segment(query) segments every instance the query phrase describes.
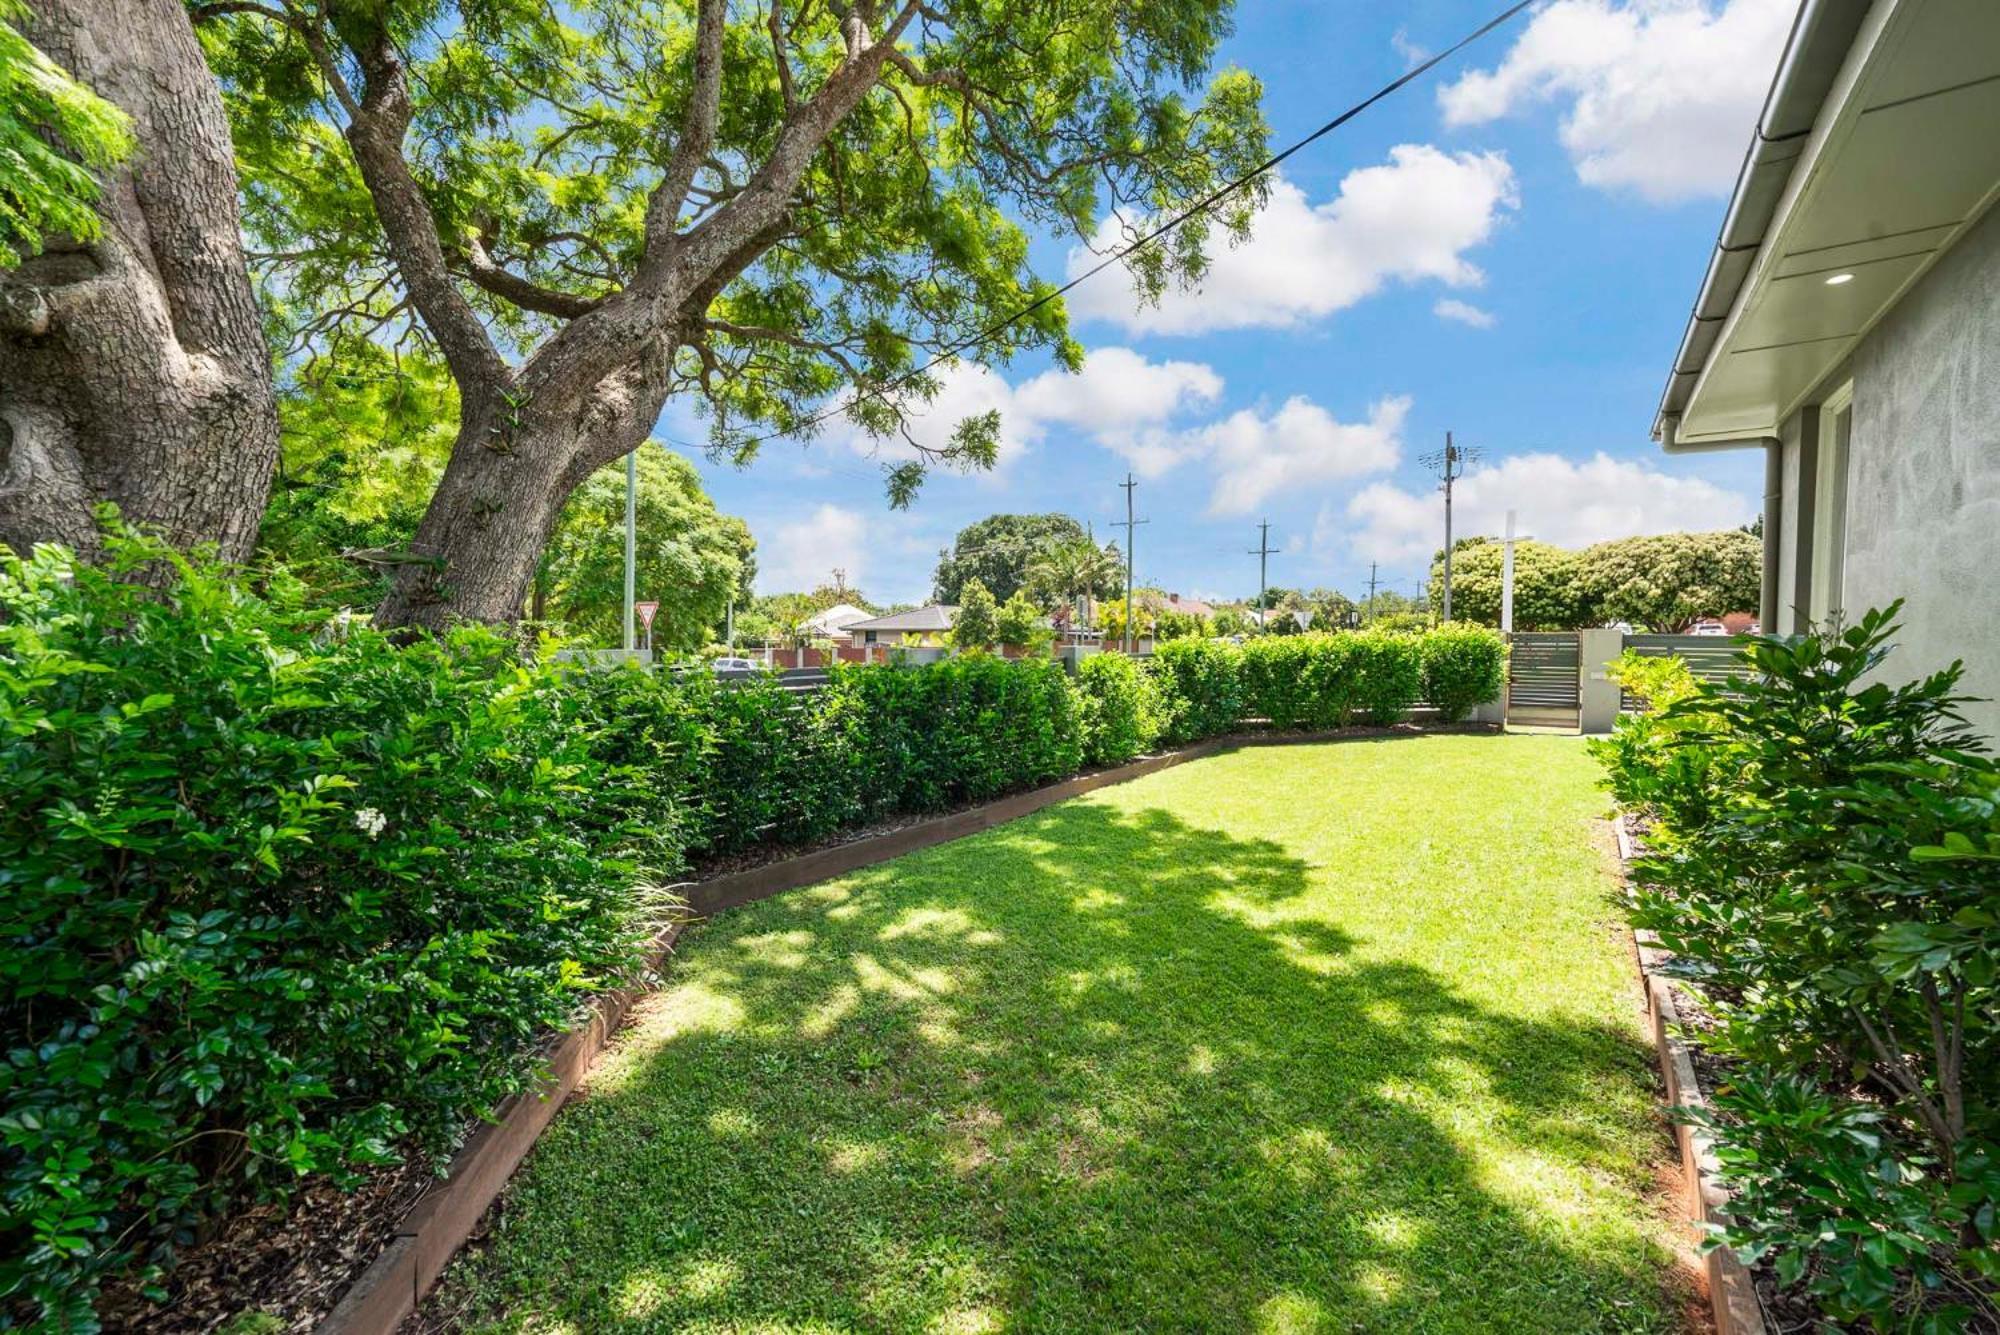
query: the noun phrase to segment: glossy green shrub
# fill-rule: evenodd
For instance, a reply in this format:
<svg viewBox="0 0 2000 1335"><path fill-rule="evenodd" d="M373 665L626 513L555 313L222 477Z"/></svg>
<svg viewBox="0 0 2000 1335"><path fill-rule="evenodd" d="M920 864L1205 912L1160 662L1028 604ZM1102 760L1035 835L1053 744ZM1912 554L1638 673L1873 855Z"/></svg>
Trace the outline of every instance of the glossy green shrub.
<svg viewBox="0 0 2000 1335"><path fill-rule="evenodd" d="M0 549L0 1018L0 1315L88 1330L93 1291L113 1273L155 1274L203 1219L247 1199L279 1198L306 1172L346 1173L414 1149L441 1156L473 1118L531 1082L537 1039L637 958L657 873L677 860L675 814L648 774L605 762L600 734L558 670L522 664L498 637L471 631L404 649L363 628L327 639L282 578L262 594L156 544L113 531L108 571L46 548L25 559ZM113 575L159 561L172 568L151 590Z"/></svg>
<svg viewBox="0 0 2000 1335"><path fill-rule="evenodd" d="M1329 729L1344 725L1349 719L1355 690L1354 660L1356 637L1351 634L1266 635L1247 642L1241 650L1241 676L1244 711L1247 717L1263 719L1276 729Z"/></svg>
<svg viewBox="0 0 2000 1335"><path fill-rule="evenodd" d="M949 659L920 669L926 676L930 779L922 798L942 804L976 800L1073 774L1082 764L1082 742L1075 696L1063 666L1050 659L1007 660L982 654Z"/></svg>
<svg viewBox="0 0 2000 1335"><path fill-rule="evenodd" d="M1353 714L1370 724L1385 725L1402 720L1422 695L1423 667L1421 640L1417 636L1381 631L1368 631L1352 636L1347 659Z"/></svg>
<svg viewBox="0 0 2000 1335"><path fill-rule="evenodd" d="M1478 706L1498 698L1504 681L1506 656L1505 643L1497 632L1485 627L1453 622L1439 626L1419 636L1422 698L1436 709L1441 720L1448 723L1462 721Z"/></svg>
<svg viewBox="0 0 2000 1335"><path fill-rule="evenodd" d="M1888 664L1895 607L1800 637L1754 637L1741 653L1745 671L1723 686L1698 685L1599 752L1613 768L1613 790L1646 804L1651 852L1633 867L1632 921L1659 934L1714 1018L1702 1042L1740 1064L1744 1077L1717 1096L1714 1126L1725 1174L1741 1189L1725 1238L1749 1257L1770 1256L1783 1278L1803 1284L1837 1321L1891 1329L1953 1330L2000 1298L2000 1175L1993 1170L2000 1129L2000 771L1958 715L1960 666L1899 684Z"/></svg>
<svg viewBox="0 0 2000 1335"><path fill-rule="evenodd" d="M1085 765L1118 766L1149 750L1157 743L1162 725L1159 689L1155 679L1132 659L1121 654L1103 653L1086 658L1079 664L1075 680Z"/></svg>
<svg viewBox="0 0 2000 1335"><path fill-rule="evenodd" d="M1159 687L1162 704L1162 740L1173 746L1235 730L1245 712L1241 676L1242 651L1231 644L1187 639L1162 645L1146 664Z"/></svg>

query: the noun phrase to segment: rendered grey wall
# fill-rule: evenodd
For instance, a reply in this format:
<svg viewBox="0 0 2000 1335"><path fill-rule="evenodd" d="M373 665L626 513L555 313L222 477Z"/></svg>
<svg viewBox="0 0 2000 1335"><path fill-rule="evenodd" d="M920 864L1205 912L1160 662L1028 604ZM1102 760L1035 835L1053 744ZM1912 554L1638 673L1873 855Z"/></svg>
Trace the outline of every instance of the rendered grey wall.
<svg viewBox="0 0 2000 1335"><path fill-rule="evenodd" d="M1901 596L1906 600L1900 648L1886 669L1897 677L1917 676L1963 657L1967 692L1988 698L1967 714L1987 735L2000 743L2000 210L1991 211L1859 345L1854 358L1855 397L1849 460L1844 602L1851 615Z"/></svg>

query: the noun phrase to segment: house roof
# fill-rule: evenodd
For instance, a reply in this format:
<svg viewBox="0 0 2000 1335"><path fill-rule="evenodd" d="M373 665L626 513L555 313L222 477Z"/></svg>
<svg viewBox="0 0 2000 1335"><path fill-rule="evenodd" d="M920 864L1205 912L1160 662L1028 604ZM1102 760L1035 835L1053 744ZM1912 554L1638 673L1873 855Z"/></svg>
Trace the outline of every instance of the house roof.
<svg viewBox="0 0 2000 1335"><path fill-rule="evenodd" d="M817 614L805 623L806 629L812 633L825 635L843 632L851 625L870 618L871 614L865 610L846 603L840 603Z"/></svg>
<svg viewBox="0 0 2000 1335"><path fill-rule="evenodd" d="M1184 597L1176 593L1168 592L1158 596L1156 605L1159 610L1179 612L1205 618L1215 615L1216 608L1207 601L1194 597Z"/></svg>
<svg viewBox="0 0 2000 1335"><path fill-rule="evenodd" d="M1847 359L1856 343L1981 215L2000 187L2000 139L1989 128L2000 121L2000 4L1976 0L1804 0L1761 115L1655 420L1654 435L1673 450L1760 444Z"/></svg>
<svg viewBox="0 0 2000 1335"><path fill-rule="evenodd" d="M951 629L958 610L957 605L933 604L921 608L848 623L843 629L850 631L942 631Z"/></svg>

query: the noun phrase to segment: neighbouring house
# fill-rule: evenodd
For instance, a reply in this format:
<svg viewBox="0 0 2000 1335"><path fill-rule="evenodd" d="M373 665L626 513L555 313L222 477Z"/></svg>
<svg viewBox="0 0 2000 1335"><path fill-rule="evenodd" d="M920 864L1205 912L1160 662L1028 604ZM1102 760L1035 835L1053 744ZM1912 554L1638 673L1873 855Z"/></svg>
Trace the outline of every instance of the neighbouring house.
<svg viewBox="0 0 2000 1335"><path fill-rule="evenodd" d="M817 614L805 622L802 627L805 633L813 638L841 639L845 636L848 628L853 624L874 618L874 614L864 609L845 603L840 603Z"/></svg>
<svg viewBox="0 0 2000 1335"><path fill-rule="evenodd" d="M1966 692L1985 699L1967 714L1988 735L2000 734L2000 601L1993 584L2000 562L2000 210L2000 3L1991 0L1805 0L1769 93L1672 371L1653 431L1668 452L1752 448L1765 451L1763 626L1782 633L1905 598L1894 673L1917 676L1963 658Z"/></svg>
<svg viewBox="0 0 2000 1335"><path fill-rule="evenodd" d="M957 605L934 604L910 610L851 622L844 628L852 645L915 648L942 648L952 646L950 634L958 612ZM1101 632L1043 618L1040 625L1053 632L1057 645L1098 645L1102 639Z"/></svg>
<svg viewBox="0 0 2000 1335"><path fill-rule="evenodd" d="M950 643L950 632L958 610L956 605L933 604L919 608L850 622L845 628L852 644L859 646L882 645L896 647L947 647Z"/></svg>

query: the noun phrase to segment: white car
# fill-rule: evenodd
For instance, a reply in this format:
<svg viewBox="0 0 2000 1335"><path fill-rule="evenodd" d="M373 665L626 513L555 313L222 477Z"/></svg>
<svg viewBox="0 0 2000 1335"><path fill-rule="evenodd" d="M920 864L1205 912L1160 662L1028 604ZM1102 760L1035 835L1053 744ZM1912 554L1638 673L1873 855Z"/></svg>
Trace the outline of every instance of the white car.
<svg viewBox="0 0 2000 1335"><path fill-rule="evenodd" d="M762 665L745 657L717 657L712 663L712 670L717 673L758 670Z"/></svg>

